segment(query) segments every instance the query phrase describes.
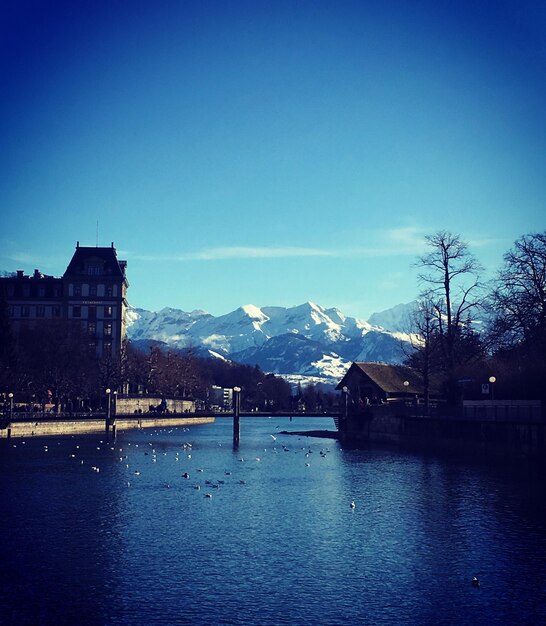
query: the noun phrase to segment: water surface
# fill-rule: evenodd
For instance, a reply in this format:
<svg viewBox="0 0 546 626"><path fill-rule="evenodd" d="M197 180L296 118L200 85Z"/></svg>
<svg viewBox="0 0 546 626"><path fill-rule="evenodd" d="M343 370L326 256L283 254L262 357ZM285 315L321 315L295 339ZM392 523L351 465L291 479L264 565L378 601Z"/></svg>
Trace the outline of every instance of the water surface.
<svg viewBox="0 0 546 626"><path fill-rule="evenodd" d="M546 515L543 471L538 466L467 459L372 446L362 450L344 450L336 440L279 434L281 430L334 429L332 420L242 418L240 447L235 452L231 445L231 421L225 418L213 424L182 428L121 432L114 444L98 436L2 441L0 467L2 559L0 594L0 622L7 624L210 624L546 624ZM479 590L470 585L474 574L482 580Z"/></svg>

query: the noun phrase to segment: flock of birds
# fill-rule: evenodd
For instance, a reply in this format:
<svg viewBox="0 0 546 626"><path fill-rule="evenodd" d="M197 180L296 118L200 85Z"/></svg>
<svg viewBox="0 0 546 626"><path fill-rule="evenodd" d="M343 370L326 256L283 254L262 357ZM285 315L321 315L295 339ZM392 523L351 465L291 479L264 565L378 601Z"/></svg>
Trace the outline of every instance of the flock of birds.
<svg viewBox="0 0 546 626"><path fill-rule="evenodd" d="M115 442L100 440L96 447L97 451L103 451L108 449L113 452L123 453L119 458L119 463L125 463L126 469L132 472L133 476L137 477L141 475L141 470L137 468L132 469L129 462L130 458L123 447L116 447ZM191 487L196 491L201 491L202 485L208 488L204 495L205 499L213 499L212 491L217 490L226 483L226 478L213 480L208 478L201 482L194 482ZM153 441L148 441L147 445L143 443L127 442L127 447L131 447L136 454L138 448L146 446L147 450L141 450L143 456L150 457L151 463L157 463L159 455ZM180 445L182 450L174 452L174 460L179 463L182 458L190 462L193 452L193 443L186 442ZM272 450L273 454L277 454L281 451L290 453L290 448L283 444L278 448L275 444ZM158 436L164 433L172 434L175 429L156 429L150 434ZM298 451L303 451L307 460L314 453L310 446L304 447ZM74 450L68 457L75 460L79 457L80 445L75 445ZM471 580L471 587L480 588L481 582L477 576L473 576ZM184 480L189 480L191 476L187 470L179 474ZM325 459L330 449L321 449L318 455ZM96 465L90 465L91 472L100 473L100 467ZM356 503L354 499L348 504L351 511L356 510ZM50 444L43 444L43 452L48 453L50 449ZM227 477L232 475L231 470L225 470L223 475ZM198 474L204 473L204 469L199 467L194 471ZM277 436L271 434L272 443L276 444ZM237 484L246 485L246 480L239 479ZM261 462L261 457L255 457L254 461L257 463ZM81 457L79 461L81 465L85 465L85 460ZM128 480L126 486L131 487L133 483ZM168 452L161 452L164 457L168 456ZM245 459L240 457L239 462L244 463ZM306 461L305 466L310 468L310 463ZM23 440L19 444L25 445L27 441ZM168 483L164 486L170 488L172 484ZM183 428L183 431L189 431L189 428ZM62 442L56 442L59 447ZM12 444L15 449L18 444ZM267 452L268 448L263 449Z"/></svg>
<svg viewBox="0 0 546 626"><path fill-rule="evenodd" d="M149 457L150 463L157 463L159 455L166 457L170 454L166 451L158 452L157 447L153 440L146 442L127 442L126 448L120 447L113 441L103 439L95 446L97 451L103 451L107 450L121 454L118 458L119 462L124 464L134 477L140 476L142 463L135 463L135 457L140 453L145 457ZM226 478L212 480L212 479L192 483L194 491L201 491L202 486L208 489L203 497L212 499L214 490L218 490L221 486L226 484ZM183 461L188 462L192 459L193 443L186 442L180 445L181 450L174 451L174 462ZM75 445L69 456L70 459L79 460L80 465L86 465L84 457L89 456L87 451L81 450L80 445ZM270 434L273 448L264 448L264 452L271 451L275 454L292 451L285 445L277 446L277 435ZM163 434L172 434L176 429L155 429L149 432L151 436L159 436ZM313 452L310 446L300 448L307 460ZM320 458L325 458L330 449L321 449L319 453ZM191 477L189 471L185 471L180 474L181 478L187 480ZM95 473L100 473L100 467L96 465L90 465L90 470ZM51 444L47 443L42 446L45 453L49 452ZM224 477L232 476L231 470L224 470ZM246 479L238 479L238 484L247 485ZM193 470L198 474L204 473L203 467ZM260 463L262 459L256 455L253 462ZM356 508L354 500L350 502L350 509ZM127 480L127 486L131 488L135 483ZM240 457L239 462L244 463L246 458ZM165 487L170 488L172 483L165 483ZM311 463L307 461L304 467L310 467ZM190 428L183 428L182 432L187 432ZM19 445L25 445L27 441L23 440ZM61 446L61 442L57 441L57 446ZM18 443L12 446L17 447Z"/></svg>

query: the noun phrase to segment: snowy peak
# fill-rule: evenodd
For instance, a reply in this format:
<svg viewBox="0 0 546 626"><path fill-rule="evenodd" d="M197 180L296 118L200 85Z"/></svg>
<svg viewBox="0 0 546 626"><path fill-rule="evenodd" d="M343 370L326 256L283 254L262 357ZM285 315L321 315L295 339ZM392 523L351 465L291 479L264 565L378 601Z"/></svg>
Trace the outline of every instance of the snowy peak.
<svg viewBox="0 0 546 626"><path fill-rule="evenodd" d="M368 320L371 325L380 327L391 332L407 332L411 325L411 315L415 308L416 304L415 301L407 304L399 304L389 309L372 314Z"/></svg>
<svg viewBox="0 0 546 626"><path fill-rule="evenodd" d="M387 362L400 362L404 356L400 346L406 337L362 320L346 316L336 308L325 309L312 301L293 307L270 306L261 308L249 303L227 314L215 317L203 311L186 312L170 308L155 312L132 308L127 311L128 338L137 341L147 340L160 341L177 350L191 345L224 358L228 358L253 365L258 363L265 371L284 374L303 374L332 379L347 368L351 360L371 360Z"/></svg>
<svg viewBox="0 0 546 626"><path fill-rule="evenodd" d="M269 319L267 315L258 307L252 304L248 304L241 307L240 306L240 310L244 312L248 317L257 322L263 323Z"/></svg>

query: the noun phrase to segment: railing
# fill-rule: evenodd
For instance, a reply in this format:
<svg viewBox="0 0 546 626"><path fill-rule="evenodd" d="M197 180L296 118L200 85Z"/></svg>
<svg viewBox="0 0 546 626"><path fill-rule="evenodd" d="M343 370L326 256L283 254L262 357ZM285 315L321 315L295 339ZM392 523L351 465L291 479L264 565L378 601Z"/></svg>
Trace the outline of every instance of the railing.
<svg viewBox="0 0 546 626"><path fill-rule="evenodd" d="M393 402L383 406L374 407L374 411L382 412L401 417L430 418L450 420L487 421L522 422L540 422L544 420L543 409L541 401L504 401L465 401L462 406L454 406L438 405L426 407L422 404L399 402Z"/></svg>

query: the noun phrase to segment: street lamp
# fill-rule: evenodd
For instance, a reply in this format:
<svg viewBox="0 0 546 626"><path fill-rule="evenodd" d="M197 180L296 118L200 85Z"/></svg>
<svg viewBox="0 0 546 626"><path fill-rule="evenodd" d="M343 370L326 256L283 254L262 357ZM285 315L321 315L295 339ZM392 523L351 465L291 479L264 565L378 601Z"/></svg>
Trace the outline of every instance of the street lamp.
<svg viewBox="0 0 546 626"><path fill-rule="evenodd" d="M238 447L240 439L240 396L241 388L237 386L233 388L233 446Z"/></svg>
<svg viewBox="0 0 546 626"><path fill-rule="evenodd" d="M107 431L110 423L111 407L111 389L107 388L105 391L107 395L107 410L106 425L106 429Z"/></svg>
<svg viewBox="0 0 546 626"><path fill-rule="evenodd" d="M339 423L338 427L341 438L344 442L347 430L348 412L348 394L349 390L347 386L342 386L343 402L343 411L340 417Z"/></svg>
<svg viewBox="0 0 546 626"><path fill-rule="evenodd" d="M494 398L494 385L496 382L496 377L494 376L490 376L489 379L490 386L491 392L491 399L493 402Z"/></svg>
<svg viewBox="0 0 546 626"><path fill-rule="evenodd" d="M14 394L11 392L9 392L8 396L10 400L9 413L9 421L11 422L12 415L13 411L13 400Z"/></svg>

